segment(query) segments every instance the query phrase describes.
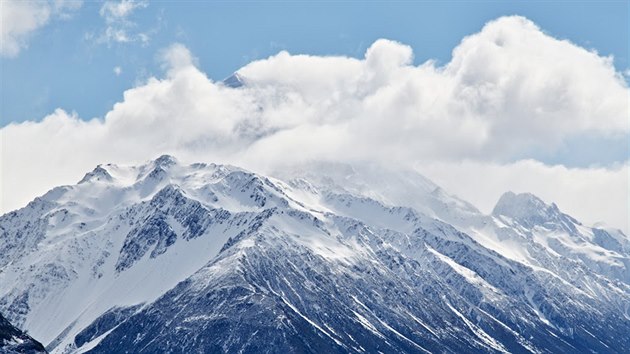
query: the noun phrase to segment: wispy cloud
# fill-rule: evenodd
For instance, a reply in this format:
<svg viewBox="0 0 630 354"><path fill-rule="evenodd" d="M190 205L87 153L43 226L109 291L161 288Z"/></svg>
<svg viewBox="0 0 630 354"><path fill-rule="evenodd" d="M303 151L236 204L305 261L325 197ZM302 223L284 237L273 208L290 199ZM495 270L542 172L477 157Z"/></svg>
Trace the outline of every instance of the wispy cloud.
<svg viewBox="0 0 630 354"><path fill-rule="evenodd" d="M120 66L116 66L113 68L113 72L116 76L120 76L122 72L122 68Z"/></svg>
<svg viewBox="0 0 630 354"><path fill-rule="evenodd" d="M127 43L134 42L147 43L150 38L148 33L137 30L137 23L131 20L130 18L136 10L148 7L148 1L120 0L122 1L106 1L100 9L99 14L104 19L106 27L100 35L95 37L98 41L110 44L115 43Z"/></svg>
<svg viewBox="0 0 630 354"><path fill-rule="evenodd" d="M141 8L145 8L149 5L147 1L123 0L119 2L111 1L106 1L101 8L99 14L105 19L108 24L111 24L127 20L127 19L136 9Z"/></svg>
<svg viewBox="0 0 630 354"><path fill-rule="evenodd" d="M18 55L20 51L28 46L28 42L33 33L40 28L45 27L52 19L69 19L74 11L80 8L82 4L81 0L30 1L8 0L1 0L0 5L0 55L10 57L14 57Z"/></svg>

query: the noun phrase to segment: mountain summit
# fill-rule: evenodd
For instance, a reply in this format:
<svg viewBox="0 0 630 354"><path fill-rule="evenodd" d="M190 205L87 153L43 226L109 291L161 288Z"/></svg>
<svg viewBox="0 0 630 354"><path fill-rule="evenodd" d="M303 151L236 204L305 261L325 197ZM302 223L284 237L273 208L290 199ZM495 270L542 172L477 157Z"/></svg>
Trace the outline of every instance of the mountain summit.
<svg viewBox="0 0 630 354"><path fill-rule="evenodd" d="M516 194L512 192L506 192L500 198L492 211L492 215L497 216L506 216L518 222L527 227L542 226L561 227L570 232L575 232L575 224L580 224L577 220L561 212L555 203L548 205L539 198L532 194L526 193Z"/></svg>
<svg viewBox="0 0 630 354"><path fill-rule="evenodd" d="M0 217L0 313L44 343L51 353L149 353L232 352L255 353L300 352L312 353L385 352L620 352L630 347L630 272L628 238L585 226L532 195L504 194L492 215L486 215L412 171L390 170L377 166L328 166L324 164L264 175L233 166L201 163L185 164L167 155L138 166L101 165L76 185L57 187L24 207Z"/></svg>

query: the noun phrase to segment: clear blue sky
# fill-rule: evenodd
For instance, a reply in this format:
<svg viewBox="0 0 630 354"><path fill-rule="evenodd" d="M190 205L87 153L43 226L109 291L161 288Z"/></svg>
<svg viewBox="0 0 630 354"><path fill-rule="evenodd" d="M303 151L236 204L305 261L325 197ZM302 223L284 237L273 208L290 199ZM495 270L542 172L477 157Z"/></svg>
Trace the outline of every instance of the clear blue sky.
<svg viewBox="0 0 630 354"><path fill-rule="evenodd" d="M186 45L199 60L200 68L214 80L221 80L248 62L286 50L292 53L343 55L362 57L366 48L377 38L389 38L411 45L414 50L416 64L432 58L443 64L449 61L452 50L464 36L478 31L484 23L499 16L516 14L528 17L553 36L567 39L605 55L613 55L617 70L624 71L629 67L629 6L627 1L392 1L383 1L362 3L353 1L294 2L212 1L152 1L145 7L136 9L127 19L126 29L130 34L145 33L150 38L144 45L138 41L130 43L100 42L96 39L106 28L105 19L98 13L104 3L87 1L67 19L54 19L30 35L27 47L14 57L1 57L1 125L28 120L39 120L58 107L75 112L83 119L103 116L122 96L124 91L150 76L161 76L157 52L175 41ZM121 67L120 75L114 75L114 67Z"/></svg>

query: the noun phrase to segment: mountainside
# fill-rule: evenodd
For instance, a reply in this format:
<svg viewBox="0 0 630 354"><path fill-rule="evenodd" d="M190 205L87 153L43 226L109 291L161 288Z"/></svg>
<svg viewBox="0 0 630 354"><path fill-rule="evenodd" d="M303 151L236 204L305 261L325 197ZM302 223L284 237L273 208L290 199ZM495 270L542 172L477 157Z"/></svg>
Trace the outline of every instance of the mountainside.
<svg viewBox="0 0 630 354"><path fill-rule="evenodd" d="M0 353L22 353L29 354L46 353L46 352L42 344L38 342L14 326L0 314Z"/></svg>
<svg viewBox="0 0 630 354"><path fill-rule="evenodd" d="M630 346L630 244L625 234L585 226L533 195L506 193L488 216L412 171L390 171L377 166L311 165L262 176L233 166L209 164L185 165L166 155L141 166L100 165L73 186L57 187L22 209L0 216L0 313L44 343L51 353L259 352L536 352L625 352Z"/></svg>

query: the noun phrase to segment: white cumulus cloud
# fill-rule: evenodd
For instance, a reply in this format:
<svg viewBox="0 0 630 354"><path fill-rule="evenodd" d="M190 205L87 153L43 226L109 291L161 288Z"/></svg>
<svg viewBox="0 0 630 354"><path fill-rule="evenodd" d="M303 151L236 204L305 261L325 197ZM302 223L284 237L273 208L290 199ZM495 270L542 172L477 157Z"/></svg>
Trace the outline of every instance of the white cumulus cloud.
<svg viewBox="0 0 630 354"><path fill-rule="evenodd" d="M285 52L251 63L237 71L245 85L236 89L211 80L195 66L196 60L184 45L175 44L160 53L166 74L126 91L123 98L101 119L85 121L60 109L41 121L7 125L0 131L3 147L3 210L16 208L55 185L74 182L98 162L135 163L169 152L185 160L226 162L262 171L309 160L390 162L421 167L440 184L484 207L498 196L499 190L528 190L564 207L586 221L604 220L618 227L627 209L627 181L627 165L593 168L573 169L520 160L532 151L555 151L566 141L588 135L607 139L628 136L628 87L609 58L546 34L523 17L504 17L488 23L480 32L467 37L454 49L452 61L441 67L430 61L414 67L412 48L391 40L376 40L361 59L336 56L293 55ZM475 193L486 188L491 191L483 198ZM493 178L469 177L492 172ZM599 189L602 197L595 203ZM609 197L616 189L618 197Z"/></svg>
<svg viewBox="0 0 630 354"><path fill-rule="evenodd" d="M17 56L21 50L27 47L29 38L38 29L48 24L52 18L60 18L64 19L69 17L71 12L76 10L81 7L82 1L78 0L34 1L2 0L0 3L0 55L10 57Z"/></svg>

